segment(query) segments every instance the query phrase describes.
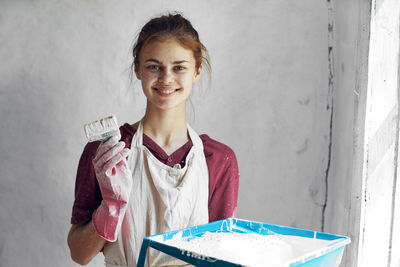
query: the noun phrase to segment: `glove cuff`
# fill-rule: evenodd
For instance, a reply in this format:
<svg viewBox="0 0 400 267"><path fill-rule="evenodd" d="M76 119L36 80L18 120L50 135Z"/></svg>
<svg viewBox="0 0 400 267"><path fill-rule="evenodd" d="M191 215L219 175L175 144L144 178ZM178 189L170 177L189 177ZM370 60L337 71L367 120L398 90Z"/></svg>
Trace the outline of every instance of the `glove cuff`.
<svg viewBox="0 0 400 267"><path fill-rule="evenodd" d="M126 204L121 205L120 203L108 203L103 200L99 207L95 210L92 216L92 220L96 233L107 241L111 242L115 242L119 233L126 209Z"/></svg>

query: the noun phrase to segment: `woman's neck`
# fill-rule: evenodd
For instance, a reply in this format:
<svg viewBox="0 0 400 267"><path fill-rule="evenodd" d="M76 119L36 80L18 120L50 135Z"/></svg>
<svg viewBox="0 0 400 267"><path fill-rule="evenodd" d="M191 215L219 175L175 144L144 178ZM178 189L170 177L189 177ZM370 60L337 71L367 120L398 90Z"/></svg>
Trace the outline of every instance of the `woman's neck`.
<svg viewBox="0 0 400 267"><path fill-rule="evenodd" d="M165 152L169 155L186 143L189 139L187 129L186 114L184 106L168 110L162 110L154 108L148 104L146 108L146 113L142 120L143 124L143 132L164 149Z"/></svg>

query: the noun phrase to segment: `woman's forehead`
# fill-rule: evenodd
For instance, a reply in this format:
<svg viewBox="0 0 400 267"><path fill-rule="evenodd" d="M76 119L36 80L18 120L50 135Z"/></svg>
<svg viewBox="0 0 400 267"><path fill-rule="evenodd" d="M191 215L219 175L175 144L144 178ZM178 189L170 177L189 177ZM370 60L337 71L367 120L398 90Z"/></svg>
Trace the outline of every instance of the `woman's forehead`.
<svg viewBox="0 0 400 267"><path fill-rule="evenodd" d="M140 54L141 62L145 62L149 60L157 61L163 64L175 64L178 62L184 63L186 62L190 63L195 61L194 56L192 50L183 47L180 43L173 39L168 39L166 40L155 40L148 43L143 47Z"/></svg>

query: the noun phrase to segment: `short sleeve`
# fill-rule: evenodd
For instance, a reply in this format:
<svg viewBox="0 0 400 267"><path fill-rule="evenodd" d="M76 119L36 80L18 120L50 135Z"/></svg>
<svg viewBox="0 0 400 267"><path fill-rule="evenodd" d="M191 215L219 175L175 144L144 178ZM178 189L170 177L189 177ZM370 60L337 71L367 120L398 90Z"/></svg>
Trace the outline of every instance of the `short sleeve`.
<svg viewBox="0 0 400 267"><path fill-rule="evenodd" d="M231 218L236 216L239 182L239 173L237 159L235 154L232 149L227 146L212 139L205 135L202 135L206 159L209 171L209 220L210 222L228 218Z"/></svg>
<svg viewBox="0 0 400 267"><path fill-rule="evenodd" d="M73 205L71 221L72 224L78 224L87 222L91 220L93 212L100 204L102 200L100 189L96 178L92 161L97 150L99 142L93 142L87 144L84 149L79 161L77 172L75 187L75 200Z"/></svg>

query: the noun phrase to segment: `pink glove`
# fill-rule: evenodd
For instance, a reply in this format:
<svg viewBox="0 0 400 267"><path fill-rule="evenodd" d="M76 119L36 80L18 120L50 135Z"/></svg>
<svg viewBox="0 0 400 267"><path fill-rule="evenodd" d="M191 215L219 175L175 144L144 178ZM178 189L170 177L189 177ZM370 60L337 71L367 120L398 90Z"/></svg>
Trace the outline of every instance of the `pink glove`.
<svg viewBox="0 0 400 267"><path fill-rule="evenodd" d="M124 148L126 144L122 141L118 142L121 136L114 136L104 143L100 144L93 162L95 172L100 188L103 199L99 207L93 212L92 220L94 227L97 233L106 240L112 242L116 240L124 217L132 186L132 174L128 167L126 159L130 151L128 148Z"/></svg>

